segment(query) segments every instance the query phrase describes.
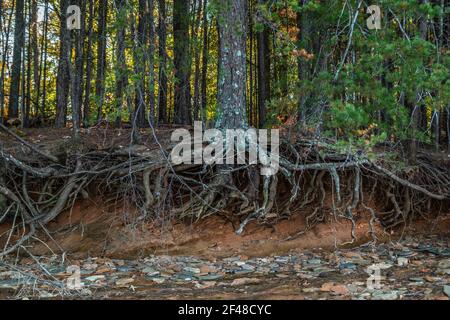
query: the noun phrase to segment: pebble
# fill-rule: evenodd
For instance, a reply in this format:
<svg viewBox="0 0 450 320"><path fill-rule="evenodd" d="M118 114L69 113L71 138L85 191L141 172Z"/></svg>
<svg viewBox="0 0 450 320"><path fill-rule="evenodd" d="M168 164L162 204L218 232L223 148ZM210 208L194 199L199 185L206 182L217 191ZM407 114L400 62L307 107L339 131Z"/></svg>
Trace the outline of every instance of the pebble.
<svg viewBox="0 0 450 320"><path fill-rule="evenodd" d="M447 296L448 297L450 298L450 285L444 285L443 290L443 291Z"/></svg>
<svg viewBox="0 0 450 320"><path fill-rule="evenodd" d="M398 293L394 291L390 291L392 292L373 292L372 295L372 299L377 300L396 300L398 297Z"/></svg>
<svg viewBox="0 0 450 320"><path fill-rule="evenodd" d="M183 270L189 273L197 274L201 273L201 272L200 268L190 267L184 267Z"/></svg>

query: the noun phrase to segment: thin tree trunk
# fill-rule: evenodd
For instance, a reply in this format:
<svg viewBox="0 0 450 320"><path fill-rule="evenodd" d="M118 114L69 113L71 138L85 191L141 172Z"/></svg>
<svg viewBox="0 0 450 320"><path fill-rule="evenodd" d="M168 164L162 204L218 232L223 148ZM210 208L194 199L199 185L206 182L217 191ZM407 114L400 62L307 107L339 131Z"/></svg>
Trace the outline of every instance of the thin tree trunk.
<svg viewBox="0 0 450 320"><path fill-rule="evenodd" d="M208 56L209 43L208 38L208 32L209 24L208 26L207 7L207 0L203 0L203 20L202 24L203 34L202 60L202 64L201 87L201 115L203 123L206 123L206 119L207 97L207 78Z"/></svg>
<svg viewBox="0 0 450 320"><path fill-rule="evenodd" d="M81 123L82 86L83 61L83 47L85 31L85 24L86 0L80 0L78 3L81 9L81 30L73 30L74 40L74 48L75 46L74 55L74 65L73 69L70 64L69 67L70 71L71 89L72 120L73 126L73 132L75 137L78 137Z"/></svg>
<svg viewBox="0 0 450 320"><path fill-rule="evenodd" d="M144 92L145 74L145 61L147 56L146 49L146 33L148 21L146 21L148 15L146 12L148 9L147 4L147 0L138 0L138 17L137 34L135 38L134 56L135 72L137 78L136 82L135 97L135 107L133 120L138 128L142 128L145 124L146 121L145 116L145 96Z"/></svg>
<svg viewBox="0 0 450 320"><path fill-rule="evenodd" d="M95 93L96 97L97 115L97 123L101 122L103 115L103 107L105 87L105 80L106 58L106 40L107 36L106 32L107 12L107 0L99 0L99 10L97 22L98 26L97 49L97 59L96 82Z"/></svg>
<svg viewBox="0 0 450 320"><path fill-rule="evenodd" d="M299 48L305 49L309 53L311 46L311 22L306 12L298 12L297 15L297 26L299 30L298 44ZM310 76L310 65L308 61L306 61L304 57L300 56L298 58L298 77L300 84L304 81L308 80ZM303 125L306 123L306 119L308 112L307 108L306 103L307 98L304 93L300 92L299 105L299 120ZM308 5L309 0L300 0L302 6Z"/></svg>
<svg viewBox="0 0 450 320"><path fill-rule="evenodd" d="M39 68L39 50L38 43L37 20L37 0L32 0L31 4L32 8L31 35L31 43L33 58L33 87L34 93L33 97L34 107L34 112L35 116L38 116L39 106L39 93L40 89Z"/></svg>
<svg viewBox="0 0 450 320"><path fill-rule="evenodd" d="M190 40L189 33L189 1L183 0L174 0L173 15L174 52L175 81L174 102L174 122L177 124L191 124L190 85L190 72L191 64L190 59L189 44Z"/></svg>
<svg viewBox="0 0 450 320"><path fill-rule="evenodd" d="M94 5L93 0L89 0L89 9L88 32L88 38L87 47L85 51L86 53L86 69L85 90L83 108L83 127L89 127L90 123L91 110L90 109L90 100L91 82L93 61L92 52L93 21L94 9Z"/></svg>
<svg viewBox="0 0 450 320"><path fill-rule="evenodd" d="M5 73L6 63L8 60L8 47L12 20L13 10L11 10L8 19L8 23L6 27L6 35L4 41L4 47L0 49L2 49L3 50L2 55L2 61L0 77L0 123L3 124L4 122L5 110L5 94L4 96L5 88ZM14 2L13 0L12 7L14 7ZM2 26L3 24L3 19L2 21Z"/></svg>
<svg viewBox="0 0 450 320"><path fill-rule="evenodd" d="M154 11L155 6L154 4L154 0L148 0L148 15L147 19L148 23L148 33L147 31L148 38L146 42L148 43L148 75L147 86L146 84L148 95L149 113L148 117L151 124L153 126L155 122L155 72L154 68L155 60L154 62L155 46L155 34Z"/></svg>
<svg viewBox="0 0 450 320"><path fill-rule="evenodd" d="M115 125L117 128L121 127L122 120L121 115L123 107L123 95L127 80L127 76L126 74L127 70L125 58L125 33L126 19L125 0L115 0L116 4L117 14L116 19L119 24L116 36L116 81L115 98L118 115L116 116Z"/></svg>
<svg viewBox="0 0 450 320"><path fill-rule="evenodd" d="M66 23L67 16L66 12L68 7L68 0L60 0L60 8L61 12L60 25L60 43L59 62L57 76L56 92L57 100L56 121L55 126L60 128L65 126L69 91L70 79L69 69L71 44L70 39L70 34L67 28ZM44 76L44 87L45 85L45 74ZM45 65L45 58L43 62Z"/></svg>
<svg viewBox="0 0 450 320"><path fill-rule="evenodd" d="M9 96L8 115L9 118L18 118L19 112L19 95L21 72L22 56L22 52L24 44L25 31L24 22L24 0L16 0L15 13L14 39L13 56L11 75L11 80Z"/></svg>
<svg viewBox="0 0 450 320"><path fill-rule="evenodd" d="M261 128L265 125L266 121L266 115L267 103L270 98L270 56L269 31L267 26L264 26L262 30L257 34L258 58L258 93L259 127ZM258 0L258 4L261 5L265 4L268 1L264 0Z"/></svg>
<svg viewBox="0 0 450 320"><path fill-rule="evenodd" d="M166 67L167 63L166 50L166 11L165 0L158 0L158 33L159 43L158 47L159 61L159 75L158 98L158 117L159 123L168 123L167 114L167 82Z"/></svg>
<svg viewBox="0 0 450 320"><path fill-rule="evenodd" d="M200 44L198 40L198 35L201 21L202 5L202 0L199 0L197 9L197 13L194 25L193 26L193 36L195 40L194 43L194 59L195 63L194 82L194 119L197 120L200 118L200 77Z"/></svg>

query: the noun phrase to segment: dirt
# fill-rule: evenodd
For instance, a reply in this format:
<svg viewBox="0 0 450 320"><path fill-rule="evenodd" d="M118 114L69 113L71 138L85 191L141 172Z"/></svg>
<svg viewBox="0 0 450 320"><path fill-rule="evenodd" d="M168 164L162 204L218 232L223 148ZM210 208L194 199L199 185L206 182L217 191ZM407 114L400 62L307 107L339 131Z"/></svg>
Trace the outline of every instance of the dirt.
<svg viewBox="0 0 450 320"><path fill-rule="evenodd" d="M328 249L352 247L372 240L367 213L360 212L355 231L356 238L352 243L351 232L351 222L341 218L336 220L331 218L325 223L319 224L303 234L293 237L306 229L306 212L293 214L289 219L283 220L272 226L261 225L255 222L249 224L244 234L236 235L235 230L238 225L238 220L233 223L220 217L212 216L198 222L186 221L176 221L162 218L157 220L133 223L132 208L117 208L111 211L105 208L98 199L79 201L69 210L60 215L56 220L48 225L48 230L52 235L53 241L42 234L45 244L37 243L32 247L32 252L37 255L44 255L60 251L81 257L94 256L103 256L113 258L131 259L151 254L180 255L191 255L212 258L219 258L234 255L243 255L251 257L283 254L293 249L302 249L321 248ZM416 221L411 225L386 233L379 225L375 225L376 236L379 242L397 239L408 234L446 234L450 228L450 214L438 216L435 221Z"/></svg>

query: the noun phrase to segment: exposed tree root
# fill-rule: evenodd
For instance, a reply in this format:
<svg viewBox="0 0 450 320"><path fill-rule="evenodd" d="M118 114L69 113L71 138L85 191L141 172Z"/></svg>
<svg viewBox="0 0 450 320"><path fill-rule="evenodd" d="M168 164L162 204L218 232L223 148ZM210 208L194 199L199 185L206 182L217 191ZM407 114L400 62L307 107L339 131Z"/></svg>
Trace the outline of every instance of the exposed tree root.
<svg viewBox="0 0 450 320"><path fill-rule="evenodd" d="M0 241L5 244L0 257L15 251L61 213L72 205L76 199L102 194L116 202L127 201L140 210L143 219L157 218L170 213L169 218L198 220L216 214L240 221L236 234L242 234L249 222L256 220L260 223L270 224L310 207L307 217L307 230L327 217L326 212L336 212L335 216L350 220L352 224L352 243L355 239L355 228L358 215L367 212L370 216L370 231L375 241L374 223L378 220L388 229L417 216L426 216L433 210L448 211L450 191L450 168L435 165L425 158L413 172L396 170L383 162L370 160L362 154L340 154L332 147L320 141L300 140L296 143L283 142L280 147L281 155L279 172L272 176L260 176L258 165L172 165L166 161L170 148L156 152L141 151L135 147L124 150L101 150L67 149L64 156L50 155L29 143L25 144L35 154L31 156L17 150L6 150L0 146L0 223L10 223L11 227L6 233L0 235ZM378 212L362 199L365 191L370 193L370 200L385 204L383 210ZM327 192L333 193L333 205L325 204ZM38 158L40 166L35 165Z"/></svg>

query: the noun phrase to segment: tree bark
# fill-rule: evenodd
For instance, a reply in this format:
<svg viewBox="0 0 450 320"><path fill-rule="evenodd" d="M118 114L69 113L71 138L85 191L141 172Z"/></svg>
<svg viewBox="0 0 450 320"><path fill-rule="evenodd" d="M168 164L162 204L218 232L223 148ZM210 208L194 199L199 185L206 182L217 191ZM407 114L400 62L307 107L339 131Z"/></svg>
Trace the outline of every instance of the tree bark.
<svg viewBox="0 0 450 320"><path fill-rule="evenodd" d="M117 117L116 115L115 125L117 128L121 127L122 120L121 115L123 107L123 97L124 91L127 81L127 76L126 74L127 70L125 58L125 37L126 19L125 0L115 0L117 12L116 17L117 22L118 20L118 28L116 36L116 78L115 99L117 111Z"/></svg>
<svg viewBox="0 0 450 320"><path fill-rule="evenodd" d="M309 53L311 46L311 22L306 12L300 13L300 11L297 15L297 26L299 30L298 43L299 48L304 49ZM310 73L310 65L308 61L306 61L304 57L300 56L298 58L298 74L299 82L305 81L309 79ZM304 124L306 123L306 119L308 112L306 104L307 97L301 92L300 94L298 110L299 110L299 120ZM306 5L310 0L299 0L302 6Z"/></svg>
<svg viewBox="0 0 450 320"><path fill-rule="evenodd" d="M175 81L174 88L174 122L177 124L191 124L190 83L190 69L191 65L189 47L189 43L190 39L189 34L189 1L183 0L174 0L173 15L174 52Z"/></svg>
<svg viewBox="0 0 450 320"><path fill-rule="evenodd" d="M220 39L220 61L218 89L218 118L215 126L221 129L238 129L247 127L246 112L246 47L247 25L246 0L224 0L220 2L218 16L218 23Z"/></svg>
<svg viewBox="0 0 450 320"><path fill-rule="evenodd" d="M209 27L207 13L207 0L203 0L203 20L202 24L203 34L202 60L202 64L201 87L201 117L203 122L206 123L206 119L207 97L207 78L208 56L208 48L209 44L208 37L208 29Z"/></svg>
<svg viewBox="0 0 450 320"><path fill-rule="evenodd" d="M16 0L15 13L14 40L13 53L13 57L11 73L11 79L9 96L8 115L9 118L18 118L19 112L19 94L21 74L22 56L22 52L24 44L25 31L24 24L24 0Z"/></svg>
<svg viewBox="0 0 450 320"><path fill-rule="evenodd" d="M267 103L269 101L271 93L270 80L270 39L268 26L264 25L262 30L257 33L258 66L258 114L259 118L258 123L260 128L264 127L265 123L266 123ZM265 4L268 1L264 0L258 0L258 4L261 5Z"/></svg>
<svg viewBox="0 0 450 320"><path fill-rule="evenodd" d="M85 49L86 55L86 69L85 90L83 108L83 124L84 128L89 127L90 123L91 110L90 106L90 102L91 82L93 61L92 52L93 21L94 17L94 5L93 0L89 0L89 9L88 32L88 37L87 48Z"/></svg>
<svg viewBox="0 0 450 320"><path fill-rule="evenodd" d="M135 98L135 107L133 120L138 128L142 128L145 124L146 120L145 113L145 95L144 91L145 73L145 61L147 56L146 49L146 42L145 44L147 26L148 22L146 20L148 16L146 11L148 10L147 4L147 0L138 0L138 20L136 40L136 44L134 48L134 55L135 71L137 79L136 81Z"/></svg>
<svg viewBox="0 0 450 320"><path fill-rule="evenodd" d="M69 68L71 47L69 30L67 29L66 22L67 15L66 12L69 4L67 0L60 0L60 40L59 62L58 66L56 90L57 105L56 106L56 119L55 126L59 128L66 126L66 116L68 100L70 80ZM45 76L44 78L44 84L45 82Z"/></svg>
<svg viewBox="0 0 450 320"><path fill-rule="evenodd" d="M146 84L148 95L148 100L149 108L148 113L149 113L148 117L151 124L153 126L155 122L155 72L154 68L155 60L154 53L155 55L155 35L154 10L155 6L154 4L154 0L148 0L148 11L147 13L148 29L146 42L148 42L148 76Z"/></svg>
<svg viewBox="0 0 450 320"><path fill-rule="evenodd" d="M101 121L103 117L103 104L104 100L105 84L106 54L106 40L107 36L106 32L107 12L107 0L99 0L99 10L97 22L98 26L97 51L97 59L96 82L95 93L96 97L97 113L97 124Z"/></svg>
<svg viewBox="0 0 450 320"><path fill-rule="evenodd" d="M166 48L166 11L165 0L158 0L158 33L159 43L158 47L159 61L159 76L158 99L158 115L159 123L167 123L167 87L168 89L167 82L166 67L167 63Z"/></svg>

